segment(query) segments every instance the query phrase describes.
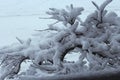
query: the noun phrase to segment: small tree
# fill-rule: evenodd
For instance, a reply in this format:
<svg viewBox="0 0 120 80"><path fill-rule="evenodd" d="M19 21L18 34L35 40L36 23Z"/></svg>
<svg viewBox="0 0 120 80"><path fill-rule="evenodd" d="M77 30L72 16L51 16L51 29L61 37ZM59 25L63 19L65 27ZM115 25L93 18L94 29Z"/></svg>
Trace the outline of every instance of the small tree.
<svg viewBox="0 0 120 80"><path fill-rule="evenodd" d="M81 7L73 7L72 3L70 6L66 6L66 9L62 9L50 8L50 11L46 12L47 14L51 16L49 19L53 19L57 20L56 22L50 25L48 29L44 30L39 30L40 32L39 36L32 39L28 39L27 41L22 41L21 39L17 38L16 38L20 43L21 44L17 44L6 47L0 49L1 57L1 70L3 70L1 73L0 79L3 80L6 78L11 78L19 80L25 80L29 79L39 80L39 78L33 78L36 77L40 77L40 73L38 72L45 72L48 74L52 74L56 75L61 74L69 74L85 72L88 73L92 71L101 71L109 69L110 70L115 68L119 68L120 62L120 32L120 25L119 23L120 19L115 12L109 12L104 8L113 0L107 0L100 6L99 6L94 2L92 2L93 4L97 9L87 17L85 21L81 21L79 17L84 9ZM31 60L31 64L28 70L23 74L21 74L17 75L20 69L20 66L22 62L27 59ZM70 53L71 52L78 53L80 52L79 56L79 60L76 62L69 62L64 59L66 55ZM64 24L60 26L56 26L58 22L62 22ZM41 38L41 37L44 33L44 37ZM28 77L31 76L33 77Z"/></svg>

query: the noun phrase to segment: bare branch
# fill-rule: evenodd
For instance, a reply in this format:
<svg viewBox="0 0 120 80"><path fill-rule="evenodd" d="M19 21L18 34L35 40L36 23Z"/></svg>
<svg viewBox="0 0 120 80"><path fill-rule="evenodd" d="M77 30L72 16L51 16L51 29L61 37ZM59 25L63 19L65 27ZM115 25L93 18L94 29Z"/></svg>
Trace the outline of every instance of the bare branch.
<svg viewBox="0 0 120 80"><path fill-rule="evenodd" d="M20 39L21 38L16 37L16 39L22 44L25 42Z"/></svg>

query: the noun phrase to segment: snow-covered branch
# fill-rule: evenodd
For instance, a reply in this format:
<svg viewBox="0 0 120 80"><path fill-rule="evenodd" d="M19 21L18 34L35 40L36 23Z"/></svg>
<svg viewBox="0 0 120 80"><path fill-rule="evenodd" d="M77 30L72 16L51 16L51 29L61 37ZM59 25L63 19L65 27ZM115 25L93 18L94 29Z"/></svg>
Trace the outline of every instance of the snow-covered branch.
<svg viewBox="0 0 120 80"><path fill-rule="evenodd" d="M120 17L114 12L109 12L108 14L106 9L105 11L105 7L113 0L106 0L100 7L94 2L92 2L93 4L97 9L97 10L88 16L84 22L80 21L79 14L80 16L83 9L82 7L74 7L72 6L74 5L66 6L67 9L61 9L51 8L49 9L51 10L46 13L51 16L50 19L54 19L57 20L56 25L53 24L49 26L49 29L43 30L39 30L38 34L34 35L34 37L25 41L20 39L17 36L16 39L20 42L13 45L0 49L0 51L1 57L0 55L1 64L3 72L0 77L3 80L6 78L16 78L16 76L13 76L19 73L21 63L26 59L27 59L31 60L31 64L28 70L23 74L25 75L18 75L17 78L21 78L23 80L38 80L39 77L45 72L47 74L53 74L56 76L64 74L70 75L76 72L77 73L90 72L90 73L98 71L102 71L108 69L110 70L115 68L119 68L120 64L120 25L119 20L120 22ZM66 55L72 53L80 53L78 54L79 58L78 61L74 62L70 62L64 59ZM65 25L57 25L58 22L61 22ZM64 77L66 79L67 79L65 75ZM28 77L32 75L32 77ZM34 78L37 76L38 78ZM77 78L81 78L83 77L79 77ZM57 79L59 78L55 78L53 79ZM63 28L60 27L62 26Z"/></svg>
<svg viewBox="0 0 120 80"><path fill-rule="evenodd" d="M63 9L61 10L54 8L48 8L51 10L49 12L45 12L49 15L51 15L50 19L54 19L60 22L63 22L64 25L71 24L69 25L73 25L76 20L79 19L78 17L84 9L81 7L73 7L72 3L70 6L66 6L67 10Z"/></svg>

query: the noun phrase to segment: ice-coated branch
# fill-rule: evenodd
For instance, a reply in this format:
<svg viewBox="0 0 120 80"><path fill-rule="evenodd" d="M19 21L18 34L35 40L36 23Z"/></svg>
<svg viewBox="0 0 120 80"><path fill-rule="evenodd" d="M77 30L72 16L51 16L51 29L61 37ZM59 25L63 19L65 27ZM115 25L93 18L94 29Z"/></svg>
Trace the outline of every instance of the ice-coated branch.
<svg viewBox="0 0 120 80"><path fill-rule="evenodd" d="M104 15L103 14L105 10L104 11L105 7L113 0L106 0L100 7L100 9L98 13L98 19L102 24L103 18Z"/></svg>
<svg viewBox="0 0 120 80"><path fill-rule="evenodd" d="M104 22L104 17L106 16L107 12L105 9L106 6L111 2L113 1L111 0L106 0L102 5L101 3L100 7L94 2L92 0L93 5L97 8L97 11L96 11L92 14L88 16L92 18L91 19L97 27L101 27L101 24L105 23Z"/></svg>
<svg viewBox="0 0 120 80"><path fill-rule="evenodd" d="M93 5L99 10L99 6L93 1L92 0Z"/></svg>
<svg viewBox="0 0 120 80"><path fill-rule="evenodd" d="M69 6L66 7L68 10L63 9L61 10L54 8L50 8L50 11L45 13L49 14L47 15L51 15L51 19L54 19L60 22L63 22L64 25L70 24L71 25L75 24L73 23L79 18L77 18L81 13L84 9L81 7L73 7L72 3L69 8Z"/></svg>
<svg viewBox="0 0 120 80"><path fill-rule="evenodd" d="M107 5L111 2L113 1L111 0L107 0L102 4L101 4L100 8L93 0L92 2L95 7L99 10L104 10Z"/></svg>
<svg viewBox="0 0 120 80"><path fill-rule="evenodd" d="M113 1L111 0L107 0L100 6L100 10L104 10L107 5Z"/></svg>
<svg viewBox="0 0 120 80"><path fill-rule="evenodd" d="M20 70L21 64L24 60L28 59L28 58L23 56L17 55L7 55L2 62L1 66L2 64L1 68L2 66L2 74L0 75L0 79L3 80L7 77L12 77L17 74Z"/></svg>

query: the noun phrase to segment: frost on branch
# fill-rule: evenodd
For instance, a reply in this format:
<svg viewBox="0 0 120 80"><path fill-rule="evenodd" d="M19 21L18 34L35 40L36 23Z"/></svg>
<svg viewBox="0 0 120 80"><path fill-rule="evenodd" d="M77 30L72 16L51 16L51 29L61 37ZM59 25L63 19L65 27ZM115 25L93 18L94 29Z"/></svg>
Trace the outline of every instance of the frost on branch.
<svg viewBox="0 0 120 80"><path fill-rule="evenodd" d="M66 6L66 10L64 9L59 10L61 9L52 8L48 8L51 10L45 13L49 14L47 15L51 15L50 19L54 19L58 21L56 22L63 22L64 25L70 24L73 25L76 20L80 20L78 16L79 16L84 9L81 7L73 7L72 3L70 6Z"/></svg>
<svg viewBox="0 0 120 80"><path fill-rule="evenodd" d="M85 21L81 21L79 17L79 16L84 9L81 7L73 7L73 5L67 6L66 8L68 9L62 9L50 8L50 11L46 13L51 16L50 19L54 19L58 22L61 22L65 25L53 25L53 24L49 26L49 29L44 30L40 30L38 34L34 34L33 38L26 41L16 38L20 43L15 44L1 49L0 50L1 58L0 56L1 62L1 70L4 70L3 71L0 76L1 80L3 80L6 78L11 78L16 79L14 78L20 79L24 79L28 80L31 75L31 79L35 78L35 77L41 77L44 73L48 75L52 74L57 76L58 75L78 73L86 72L84 73L98 71L109 70L119 68L120 64L120 23L119 25L120 17L114 12L109 12L105 9L106 7L112 0L107 0L100 6L99 6L94 2L92 2L94 6L95 6L97 10L88 16ZM31 64L28 70L22 74L18 74L20 70L20 66L22 62L27 59L31 60ZM65 59L66 54L70 54L72 53L81 53L77 55L79 56L79 57L78 61L74 62L70 62L66 60ZM59 27L64 26L63 29ZM37 78L36 79L36 80L40 80Z"/></svg>

